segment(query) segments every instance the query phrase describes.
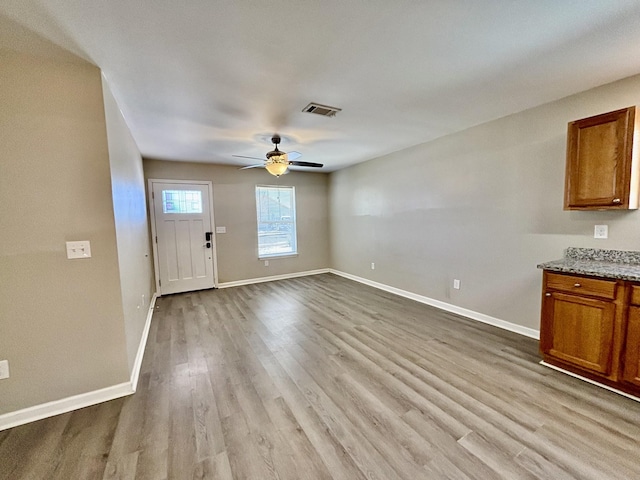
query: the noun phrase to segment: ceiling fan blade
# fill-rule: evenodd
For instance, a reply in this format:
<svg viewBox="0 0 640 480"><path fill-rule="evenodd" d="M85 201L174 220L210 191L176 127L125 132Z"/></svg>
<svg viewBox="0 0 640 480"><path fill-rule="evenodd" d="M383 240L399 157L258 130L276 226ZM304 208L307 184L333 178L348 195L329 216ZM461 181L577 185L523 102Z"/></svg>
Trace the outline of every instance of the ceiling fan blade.
<svg viewBox="0 0 640 480"><path fill-rule="evenodd" d="M265 159L257 157L244 156L238 155L232 155L233 157L242 158L252 159L256 160L265 161Z"/></svg>
<svg viewBox="0 0 640 480"><path fill-rule="evenodd" d="M302 155L301 153L296 151L291 151L293 152L288 152L287 155L288 160L291 161L295 160L301 157Z"/></svg>
<svg viewBox="0 0 640 480"><path fill-rule="evenodd" d="M299 161L289 161L289 165L296 166L307 167L311 167L322 168L323 164L309 162Z"/></svg>
<svg viewBox="0 0 640 480"><path fill-rule="evenodd" d="M239 169L243 170L242 169L261 168L264 168L265 166L264 164L260 164L258 165L254 165L246 166Z"/></svg>

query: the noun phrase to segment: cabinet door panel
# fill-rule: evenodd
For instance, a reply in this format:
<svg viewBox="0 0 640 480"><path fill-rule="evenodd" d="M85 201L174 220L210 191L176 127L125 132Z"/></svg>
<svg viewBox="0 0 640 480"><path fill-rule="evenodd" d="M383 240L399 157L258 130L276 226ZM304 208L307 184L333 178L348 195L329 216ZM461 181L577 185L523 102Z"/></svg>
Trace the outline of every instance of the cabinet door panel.
<svg viewBox="0 0 640 480"><path fill-rule="evenodd" d="M631 293L630 302L629 302L631 305L640 306L640 286L636 285L632 285L631 288Z"/></svg>
<svg viewBox="0 0 640 480"><path fill-rule="evenodd" d="M630 383L640 386L640 307L630 307L628 315L627 336L625 347L624 361L623 380Z"/></svg>
<svg viewBox="0 0 640 480"><path fill-rule="evenodd" d="M543 352L558 359L582 368L605 375L610 375L613 343L615 304L605 301L554 292L546 300L545 310L550 324L547 337L544 341Z"/></svg>
<svg viewBox="0 0 640 480"><path fill-rule="evenodd" d="M567 154L567 162L565 186L565 209L616 208L629 208L629 187L632 157L633 131L635 107L624 109L572 122L568 125Z"/></svg>

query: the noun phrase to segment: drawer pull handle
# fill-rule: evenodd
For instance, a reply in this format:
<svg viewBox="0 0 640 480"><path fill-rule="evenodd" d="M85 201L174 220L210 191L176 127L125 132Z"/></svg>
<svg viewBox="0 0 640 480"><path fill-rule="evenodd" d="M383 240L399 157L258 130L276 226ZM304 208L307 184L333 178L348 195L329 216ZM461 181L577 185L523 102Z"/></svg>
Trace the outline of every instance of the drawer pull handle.
<svg viewBox="0 0 640 480"><path fill-rule="evenodd" d="M581 287L581 284L580 283L576 283L575 282L574 287Z"/></svg>
<svg viewBox="0 0 640 480"><path fill-rule="evenodd" d="M550 297L551 295L551 293L545 293L545 297Z"/></svg>
<svg viewBox="0 0 640 480"><path fill-rule="evenodd" d="M621 199L619 198L614 198L613 201L613 203L621 203Z"/></svg>

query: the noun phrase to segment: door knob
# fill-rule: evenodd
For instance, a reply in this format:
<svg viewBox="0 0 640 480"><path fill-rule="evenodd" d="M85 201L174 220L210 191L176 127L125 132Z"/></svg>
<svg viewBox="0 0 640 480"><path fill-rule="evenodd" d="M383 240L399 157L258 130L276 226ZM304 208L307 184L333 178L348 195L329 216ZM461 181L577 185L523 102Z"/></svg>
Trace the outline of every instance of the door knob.
<svg viewBox="0 0 640 480"><path fill-rule="evenodd" d="M545 297L550 297L551 295L551 293L545 293Z"/></svg>

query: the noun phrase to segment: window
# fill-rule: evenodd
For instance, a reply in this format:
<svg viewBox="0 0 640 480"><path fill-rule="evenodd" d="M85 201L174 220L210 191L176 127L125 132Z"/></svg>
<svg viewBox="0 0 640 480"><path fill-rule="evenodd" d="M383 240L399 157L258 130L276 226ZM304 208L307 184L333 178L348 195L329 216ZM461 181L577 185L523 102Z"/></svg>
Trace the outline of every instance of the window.
<svg viewBox="0 0 640 480"><path fill-rule="evenodd" d="M202 213L202 197L200 191L188 190L163 190L162 195L163 213L188 213Z"/></svg>
<svg viewBox="0 0 640 480"><path fill-rule="evenodd" d="M293 255L297 254L296 220L295 211L295 187L263 186L256 186L256 196L258 231L258 254L259 258L278 256Z"/></svg>

